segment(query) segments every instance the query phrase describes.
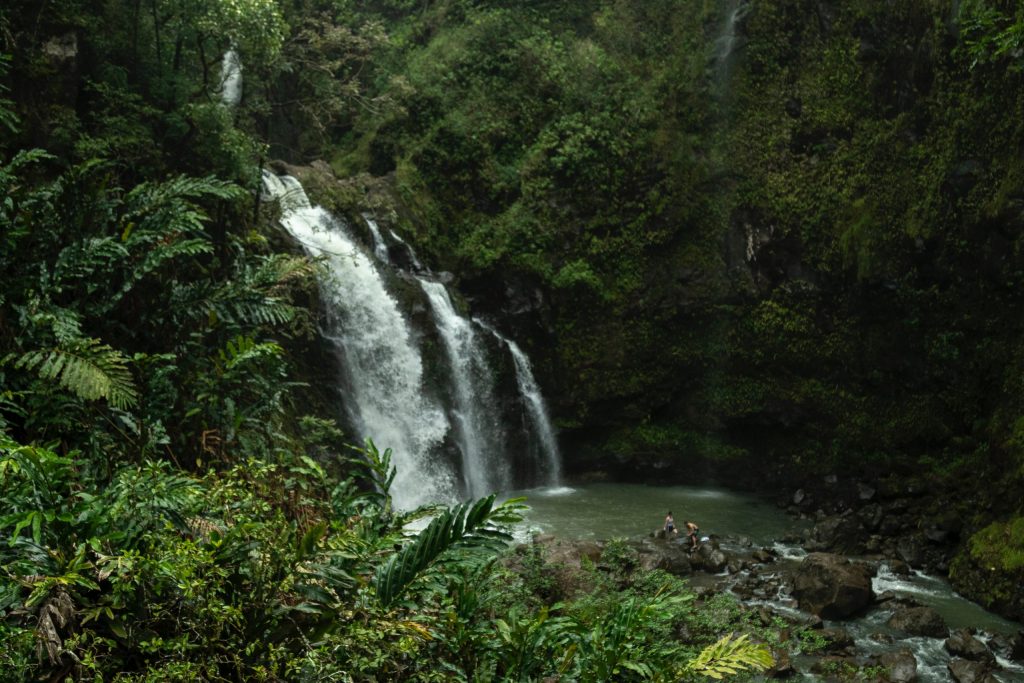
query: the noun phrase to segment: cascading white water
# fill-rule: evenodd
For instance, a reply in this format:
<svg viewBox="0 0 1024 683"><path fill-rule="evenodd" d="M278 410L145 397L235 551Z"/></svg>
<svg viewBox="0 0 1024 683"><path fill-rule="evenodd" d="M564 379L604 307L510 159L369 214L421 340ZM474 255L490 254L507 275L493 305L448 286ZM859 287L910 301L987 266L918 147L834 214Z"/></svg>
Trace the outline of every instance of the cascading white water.
<svg viewBox="0 0 1024 683"><path fill-rule="evenodd" d="M363 217L371 233L374 244L374 254L379 261L385 264L390 264L390 258L387 246L383 238L378 225L374 219L368 214L363 214Z"/></svg>
<svg viewBox="0 0 1024 683"><path fill-rule="evenodd" d="M238 54L233 48L223 54L221 69L221 79L220 83L221 101L229 107L235 107L241 102L242 94L242 68L240 59Z"/></svg>
<svg viewBox="0 0 1024 683"><path fill-rule="evenodd" d="M321 293L329 315L329 327L324 334L339 348L348 381L347 407L352 423L382 449L391 447L397 474L391 490L396 508L411 509L423 504L455 501L459 493L454 473L439 452L450 426L443 410L425 394L421 356L412 339L410 328L373 264L341 224L322 208L311 206L299 182L293 178L264 172L264 192L282 203L282 224L312 256L325 258L331 276L321 282Z"/></svg>
<svg viewBox="0 0 1024 683"><path fill-rule="evenodd" d="M503 450L503 433L493 386L493 373L487 360L486 353L470 321L456 312L444 284L417 278L430 303L451 366L458 440L462 454L463 477L467 493L473 497L487 495L496 491L507 490L511 484L511 474Z"/></svg>
<svg viewBox="0 0 1024 683"><path fill-rule="evenodd" d="M413 266L418 271L427 271L419 260L414 250L393 230L389 230L390 235L399 243L403 245L407 249Z"/></svg>
<svg viewBox="0 0 1024 683"><path fill-rule="evenodd" d="M738 24L750 8L745 0L731 0L726 6L727 14L723 27L714 43L714 53L713 57L716 80L720 82L725 80L729 74L731 58L737 42L736 30Z"/></svg>
<svg viewBox="0 0 1024 683"><path fill-rule="evenodd" d="M561 477L561 457L555 433L542 394L533 374L531 365L526 355L514 341L505 337L489 326L485 326L492 334L506 345L512 356L516 372L517 384L535 433L537 437L544 460L543 468L545 480L543 484L550 487L559 485Z"/></svg>

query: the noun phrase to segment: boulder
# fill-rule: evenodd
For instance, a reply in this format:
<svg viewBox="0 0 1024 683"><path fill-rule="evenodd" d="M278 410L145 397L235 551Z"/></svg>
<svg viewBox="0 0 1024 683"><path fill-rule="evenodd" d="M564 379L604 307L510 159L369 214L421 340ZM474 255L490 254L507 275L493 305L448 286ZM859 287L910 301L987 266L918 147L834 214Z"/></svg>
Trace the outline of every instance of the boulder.
<svg viewBox="0 0 1024 683"><path fill-rule="evenodd" d="M983 663L959 658L955 658L948 663L948 669L954 680L958 683L998 683L998 679L991 673L991 668L987 665Z"/></svg>
<svg viewBox="0 0 1024 683"><path fill-rule="evenodd" d="M709 543L704 543L699 546L696 552L693 553L693 564L710 573L720 573L727 567L729 560L727 555L713 544Z"/></svg>
<svg viewBox="0 0 1024 683"><path fill-rule="evenodd" d="M886 623L891 627L912 635L926 636L938 638L945 638L948 634L948 628L943 619L934 609L924 606L904 607L896 610Z"/></svg>
<svg viewBox="0 0 1024 683"><path fill-rule="evenodd" d="M768 671L768 675L773 678L788 678L795 675L796 671L792 664L789 653L784 649L778 649L773 652L774 666Z"/></svg>
<svg viewBox="0 0 1024 683"><path fill-rule="evenodd" d="M867 534L860 520L854 515L830 516L815 525L808 544L808 550L832 550L846 554L855 554L861 550Z"/></svg>
<svg viewBox="0 0 1024 683"><path fill-rule="evenodd" d="M906 647L901 649L883 654L880 658L879 664L886 669L887 680L893 683L910 683L917 679L917 661L912 651Z"/></svg>
<svg viewBox="0 0 1024 683"><path fill-rule="evenodd" d="M844 629L835 627L821 629L820 633L828 642L825 648L826 652L834 653L847 651L850 655L855 645L853 637Z"/></svg>
<svg viewBox="0 0 1024 683"><path fill-rule="evenodd" d="M661 569L675 575L682 576L691 574L693 570L690 558L682 546L676 543L658 543L656 544L646 544L640 552L640 565L644 570Z"/></svg>
<svg viewBox="0 0 1024 683"><path fill-rule="evenodd" d="M944 643L946 649L952 656L970 660L984 662L994 666L995 658L983 642L973 636L968 629L958 629L950 634L949 638Z"/></svg>
<svg viewBox="0 0 1024 683"><path fill-rule="evenodd" d="M924 546L920 538L912 536L902 538L898 541L896 549L899 557L913 567L920 567L924 565L925 559Z"/></svg>
<svg viewBox="0 0 1024 683"><path fill-rule="evenodd" d="M811 553L801 564L794 575L792 595L798 600L800 608L825 619L843 619L864 610L872 601L874 596L871 585L873 570L866 565L852 562L845 558L836 555L823 553Z"/></svg>

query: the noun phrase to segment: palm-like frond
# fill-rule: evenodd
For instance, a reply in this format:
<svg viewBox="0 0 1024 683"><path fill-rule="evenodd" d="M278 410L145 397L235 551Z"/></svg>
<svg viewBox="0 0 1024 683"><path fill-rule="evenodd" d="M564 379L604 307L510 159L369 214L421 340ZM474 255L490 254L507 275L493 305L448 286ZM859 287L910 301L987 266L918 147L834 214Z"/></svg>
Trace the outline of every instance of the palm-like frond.
<svg viewBox="0 0 1024 683"><path fill-rule="evenodd" d="M715 679L720 679L747 669L764 670L772 666L774 662L772 655L766 646L749 642L746 634L734 638L732 634L728 634L720 640L704 649L698 656L687 665L686 670Z"/></svg>
<svg viewBox="0 0 1024 683"><path fill-rule="evenodd" d="M55 348L32 351L24 354L15 363L16 367L35 371L44 379L57 381L62 386L84 400L106 399L112 406L122 409L133 406L137 402L138 396L128 365L128 359L116 350L94 338L74 340Z"/></svg>
<svg viewBox="0 0 1024 683"><path fill-rule="evenodd" d="M419 576L441 558L444 553L455 548L483 547L493 550L503 545L511 538L498 528L497 524L514 522L521 519L521 499L513 499L494 508L494 494L474 502L467 502L445 510L438 514L423 531L378 569L374 581L378 602L386 607L394 603Z"/></svg>

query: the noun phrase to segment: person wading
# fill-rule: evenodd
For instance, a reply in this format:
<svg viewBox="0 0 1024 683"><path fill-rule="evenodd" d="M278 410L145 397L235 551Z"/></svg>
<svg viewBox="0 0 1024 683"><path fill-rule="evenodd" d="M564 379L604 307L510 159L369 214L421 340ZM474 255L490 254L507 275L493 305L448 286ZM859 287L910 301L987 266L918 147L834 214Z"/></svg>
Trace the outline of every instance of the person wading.
<svg viewBox="0 0 1024 683"><path fill-rule="evenodd" d="M670 534L678 534L678 530L676 528L673 516L671 511L668 511L664 524L664 530L666 537Z"/></svg>

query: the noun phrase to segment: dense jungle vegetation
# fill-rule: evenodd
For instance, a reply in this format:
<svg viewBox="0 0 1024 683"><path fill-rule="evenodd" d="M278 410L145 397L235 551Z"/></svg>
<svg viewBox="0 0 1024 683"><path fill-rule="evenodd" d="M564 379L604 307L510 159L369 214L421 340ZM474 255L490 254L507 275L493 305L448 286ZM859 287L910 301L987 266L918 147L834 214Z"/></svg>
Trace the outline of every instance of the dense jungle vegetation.
<svg viewBox="0 0 1024 683"><path fill-rule="evenodd" d="M669 0L365 0L9 0L0 14L0 680L537 680L679 680L766 666L763 643L779 646L778 625L758 623L725 599L702 605L678 578L639 568L620 544L580 572L584 596L559 585L536 552L502 550L520 503L482 499L446 510L395 512L389 503L390 457L342 432L315 384L317 265L294 253L257 197L260 167L271 158L302 165L324 158L346 182L320 192L341 213L364 209L363 187L430 263L453 272L470 305L515 328L535 359L571 450L570 470L643 473L656 462L708 460L719 472L847 471L938 478L967 487L957 504L973 533L954 567L983 602L1008 601L1024 572L1021 497L1024 474L1024 336L1020 288L1024 265L1024 10L1019 1L751 0L747 3ZM233 109L219 99L221 56L233 46L244 64L245 98ZM410 538L402 527L431 514L426 530ZM796 633L793 646L814 648L813 635Z"/></svg>

